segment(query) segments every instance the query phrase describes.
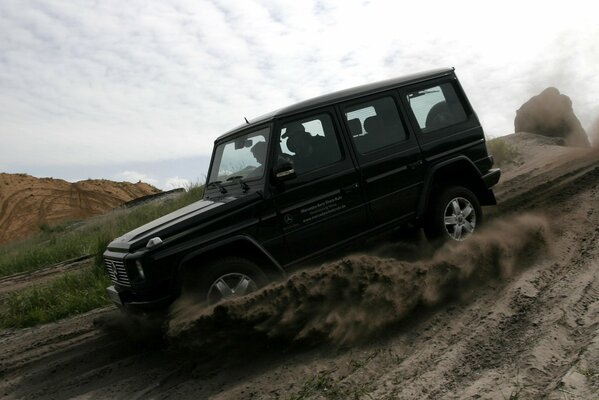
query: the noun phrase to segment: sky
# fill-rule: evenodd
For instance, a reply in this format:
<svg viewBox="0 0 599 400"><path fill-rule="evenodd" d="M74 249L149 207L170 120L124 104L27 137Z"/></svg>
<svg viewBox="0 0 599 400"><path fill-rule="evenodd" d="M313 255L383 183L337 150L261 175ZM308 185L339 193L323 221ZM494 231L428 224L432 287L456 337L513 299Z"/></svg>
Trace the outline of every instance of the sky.
<svg viewBox="0 0 599 400"><path fill-rule="evenodd" d="M54 1L3 0L0 4L0 172L23 173L72 181L93 178L147 182L165 190L204 181L215 138L252 117L319 95L370 82L441 67L453 66L489 138L512 133L515 111L531 97L551 85L572 98L574 110L586 129L599 117L599 23L592 1L380 1L295 1L267 0L221 1L76 0Z"/></svg>

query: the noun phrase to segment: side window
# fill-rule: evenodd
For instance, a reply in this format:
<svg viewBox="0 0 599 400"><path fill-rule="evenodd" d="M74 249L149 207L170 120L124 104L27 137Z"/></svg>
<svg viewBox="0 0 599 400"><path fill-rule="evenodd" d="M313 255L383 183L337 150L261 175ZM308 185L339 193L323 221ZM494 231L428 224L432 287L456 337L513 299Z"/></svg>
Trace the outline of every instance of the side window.
<svg viewBox="0 0 599 400"><path fill-rule="evenodd" d="M349 107L345 108L345 114L352 138L358 151L363 154L407 139L407 135L400 118L396 104L392 97L384 97L384 98L373 100Z"/></svg>
<svg viewBox="0 0 599 400"><path fill-rule="evenodd" d="M322 114L315 117L311 117L286 123L282 128L280 132L280 149L279 156L292 162L297 175L323 167L341 160L341 153L337 139L333 123L329 115Z"/></svg>
<svg viewBox="0 0 599 400"><path fill-rule="evenodd" d="M450 83L443 83L443 84L412 92L407 95L408 102L422 132L429 132L449 126L466 120L467 118L464 108L458 97L452 84Z"/></svg>

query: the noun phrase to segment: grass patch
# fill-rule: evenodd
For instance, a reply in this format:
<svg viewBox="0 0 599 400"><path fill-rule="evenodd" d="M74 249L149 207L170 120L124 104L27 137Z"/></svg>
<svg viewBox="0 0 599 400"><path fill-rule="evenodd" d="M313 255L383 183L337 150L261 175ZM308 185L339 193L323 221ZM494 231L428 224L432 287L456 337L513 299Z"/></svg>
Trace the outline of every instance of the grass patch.
<svg viewBox="0 0 599 400"><path fill-rule="evenodd" d="M50 322L70 316L86 312L110 303L105 291L105 287L109 285L109 281L103 269L96 266L79 271L73 272L62 275L48 284L9 294L4 304L2 313L0 313L0 328L22 328Z"/></svg>
<svg viewBox="0 0 599 400"><path fill-rule="evenodd" d="M93 218L82 223L64 225L57 228L44 227L39 234L23 241L6 245L0 248L0 276L6 276L16 273L35 270L45 266L85 255L102 253L109 242L113 239L125 233L157 218L201 199L203 192L203 186L197 185L189 188L186 192L175 198L166 200L151 202L128 209L118 209L108 214Z"/></svg>
<svg viewBox="0 0 599 400"><path fill-rule="evenodd" d="M517 160L515 159L521 154L517 151L516 147L510 144L501 138L497 138L486 141L487 148L489 153L493 156L496 165L501 166L509 163L513 163Z"/></svg>
<svg viewBox="0 0 599 400"><path fill-rule="evenodd" d="M95 254L96 258L94 265L85 269L64 274L50 282L9 294L3 302L0 314L0 328L22 328L50 322L89 311L111 303L104 290L110 283L102 265L102 254L109 242L113 239L148 222L201 199L203 192L203 186L194 186L176 198L151 202L126 209L119 209L105 215L93 218L84 222L64 224L56 227L43 227L41 233L27 240L0 248L0 277L16 273L35 270L48 265L84 255Z"/></svg>

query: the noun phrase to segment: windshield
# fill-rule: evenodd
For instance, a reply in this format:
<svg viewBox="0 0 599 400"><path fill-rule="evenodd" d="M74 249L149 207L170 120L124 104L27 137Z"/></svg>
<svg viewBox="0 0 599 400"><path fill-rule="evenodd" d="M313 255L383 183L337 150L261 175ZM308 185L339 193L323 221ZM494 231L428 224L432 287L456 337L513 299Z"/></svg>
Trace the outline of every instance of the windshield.
<svg viewBox="0 0 599 400"><path fill-rule="evenodd" d="M220 144L216 148L215 154L208 183L233 181L238 179L249 180L258 179L262 177L264 173L270 128L267 127Z"/></svg>

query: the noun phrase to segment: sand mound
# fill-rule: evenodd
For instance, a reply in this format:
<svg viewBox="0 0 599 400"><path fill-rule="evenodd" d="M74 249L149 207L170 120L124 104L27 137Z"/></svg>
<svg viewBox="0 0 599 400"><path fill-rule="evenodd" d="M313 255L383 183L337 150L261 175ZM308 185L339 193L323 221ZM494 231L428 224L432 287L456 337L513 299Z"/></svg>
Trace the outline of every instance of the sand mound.
<svg viewBox="0 0 599 400"><path fill-rule="evenodd" d="M159 190L145 183L114 182L106 180L89 180L71 183L59 179L45 178L37 178L24 174L12 174L0 173L0 227L0 244L24 238L39 231L42 226L52 226L64 221L84 219L96 215L102 214L124 203L137 198L159 192Z"/></svg>
<svg viewBox="0 0 599 400"><path fill-rule="evenodd" d="M567 95L560 94L559 90L553 87L549 87L538 95L534 96L520 107L517 111L514 123L515 127L515 132L530 132L552 137L564 138L567 145L572 146L588 147L590 146L588 137L573 110L571 100Z"/></svg>

